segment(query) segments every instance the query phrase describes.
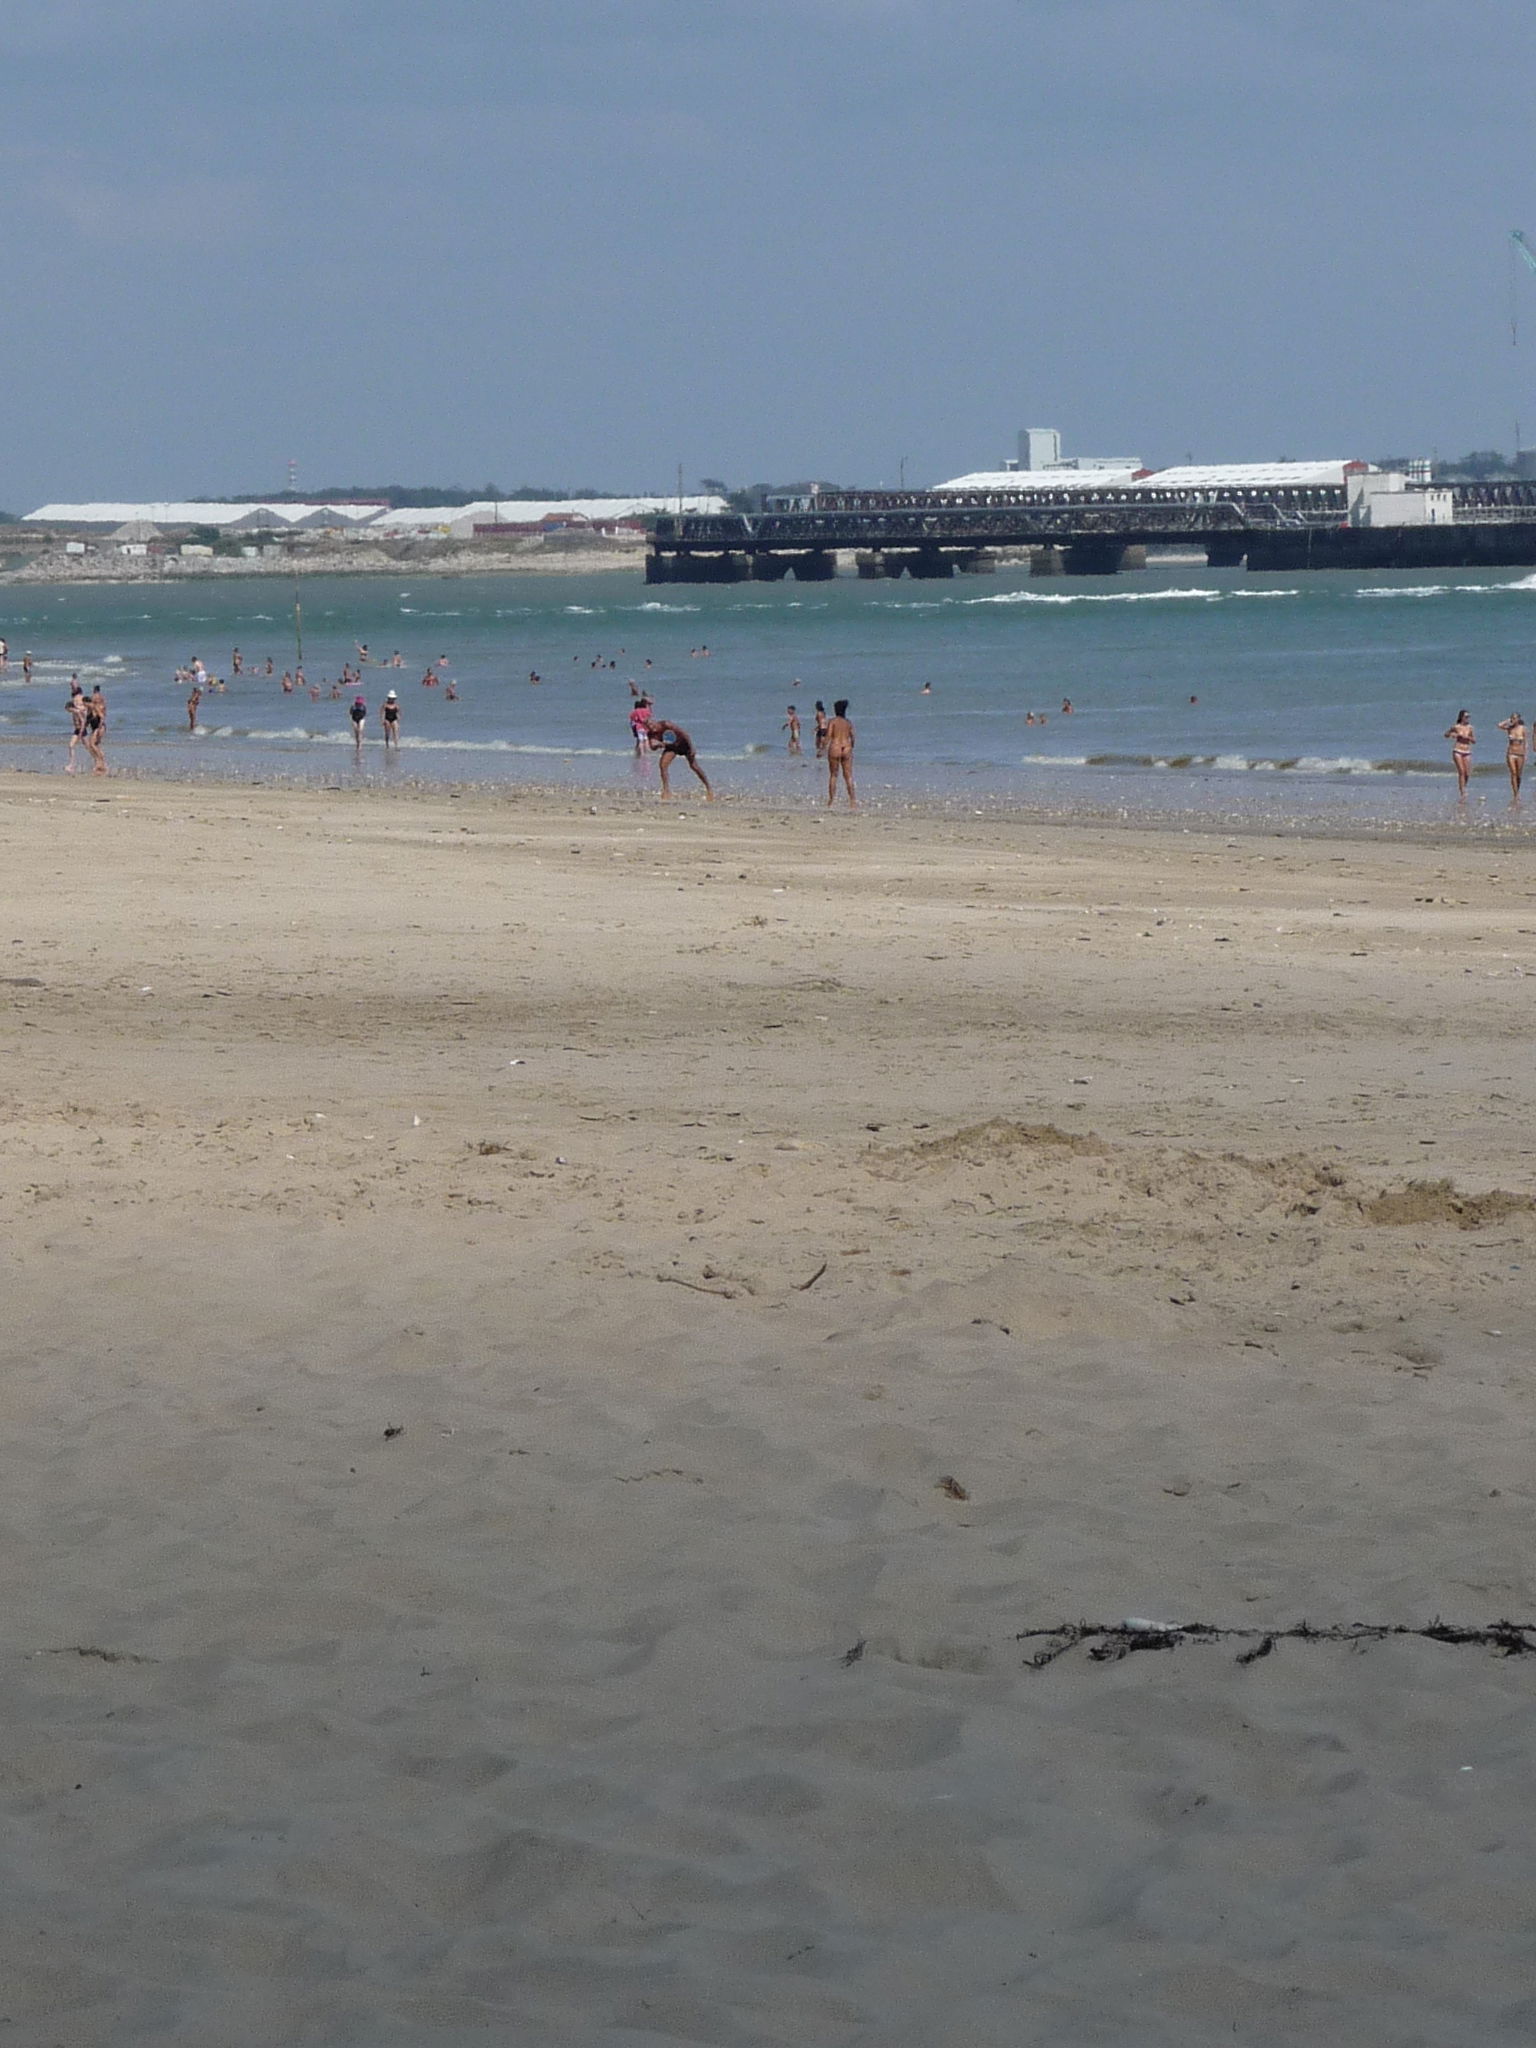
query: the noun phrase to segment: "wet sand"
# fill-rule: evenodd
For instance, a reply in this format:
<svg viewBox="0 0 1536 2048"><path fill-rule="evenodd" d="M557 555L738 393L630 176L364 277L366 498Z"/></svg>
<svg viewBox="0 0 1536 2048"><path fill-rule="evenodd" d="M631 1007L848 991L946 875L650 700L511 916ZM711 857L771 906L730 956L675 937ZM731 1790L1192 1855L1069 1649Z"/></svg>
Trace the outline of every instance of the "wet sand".
<svg viewBox="0 0 1536 2048"><path fill-rule="evenodd" d="M787 819L764 810L500 794L284 791L3 777L5 1391L5 2017L17 2042L782 2044L1487 2044L1530 2040L1527 1787L1535 1661L1411 1636L1361 1647L1288 1641L1249 1665L1230 1641L1029 1668L1026 1629L1134 1617L1235 1627L1533 1619L1528 1442L1536 1232L1523 1074L1536 946L1536 873L1523 849L1119 832L911 815Z"/></svg>

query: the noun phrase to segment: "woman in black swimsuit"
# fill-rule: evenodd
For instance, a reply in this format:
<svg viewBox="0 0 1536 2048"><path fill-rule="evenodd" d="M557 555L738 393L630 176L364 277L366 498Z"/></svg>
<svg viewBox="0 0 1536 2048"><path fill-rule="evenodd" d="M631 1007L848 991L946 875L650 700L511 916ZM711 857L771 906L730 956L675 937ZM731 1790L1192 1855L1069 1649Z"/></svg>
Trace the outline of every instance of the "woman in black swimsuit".
<svg viewBox="0 0 1536 2048"><path fill-rule="evenodd" d="M670 795L668 772L673 759L684 760L704 786L707 800L713 801L713 789L697 760L691 740L685 730L671 722L652 719L646 728L649 747L659 753L661 796L665 801Z"/></svg>
<svg viewBox="0 0 1536 2048"><path fill-rule="evenodd" d="M399 703L395 692L392 690L387 693L382 709L383 738L387 753L391 746L398 748Z"/></svg>
<svg viewBox="0 0 1536 2048"><path fill-rule="evenodd" d="M353 727L356 753L360 756L367 713L366 701L359 694L350 707L349 714Z"/></svg>
<svg viewBox="0 0 1536 2048"><path fill-rule="evenodd" d="M104 736L107 718L106 700L98 683L86 703L84 738L87 749L93 760L93 773L104 774L108 773L104 750Z"/></svg>

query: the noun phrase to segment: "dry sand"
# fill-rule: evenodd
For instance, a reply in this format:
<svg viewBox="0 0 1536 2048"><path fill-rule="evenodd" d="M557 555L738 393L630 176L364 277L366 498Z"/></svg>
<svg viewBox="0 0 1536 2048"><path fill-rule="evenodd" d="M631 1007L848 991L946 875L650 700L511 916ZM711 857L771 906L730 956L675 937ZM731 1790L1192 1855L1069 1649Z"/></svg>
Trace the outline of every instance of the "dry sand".
<svg viewBox="0 0 1536 2048"><path fill-rule="evenodd" d="M1525 1096L1536 877L1525 851L1186 836L529 797L295 792L4 779L4 1510L2 2038L18 2044L572 2044L814 2048L1197 2048L1237 2042L1480 2048L1532 2040L1529 1779L1535 1661L1411 1638L1361 1648L1288 1642L1250 1666L1225 1642L1030 1670L1019 1632L1073 1618L1270 1625L1533 1618L1529 1437L1536 1233Z"/></svg>

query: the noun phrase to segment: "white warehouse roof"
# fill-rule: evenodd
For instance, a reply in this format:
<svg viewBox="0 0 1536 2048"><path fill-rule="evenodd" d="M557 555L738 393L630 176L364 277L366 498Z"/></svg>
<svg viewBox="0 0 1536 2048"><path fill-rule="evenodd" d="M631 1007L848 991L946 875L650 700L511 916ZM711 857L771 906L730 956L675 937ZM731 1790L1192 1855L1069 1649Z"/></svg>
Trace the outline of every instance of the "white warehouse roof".
<svg viewBox="0 0 1536 2048"><path fill-rule="evenodd" d="M679 499L676 494L639 497L534 501L508 499L476 501L465 506L408 507L382 512L370 523L370 530L397 533L430 533L453 527L467 533L474 524L535 524L544 519L571 516L602 524L678 509ZM728 510L725 500L713 495L685 495L680 502L685 512L710 514Z"/></svg>
<svg viewBox="0 0 1536 2048"><path fill-rule="evenodd" d="M1342 487L1348 462L1342 458L1334 460L1176 466L1154 472L1140 480L1141 488L1188 490Z"/></svg>
<svg viewBox="0 0 1536 2048"><path fill-rule="evenodd" d="M1079 469L1064 467L1057 469L988 471L971 473L935 486L935 490L962 492L1073 490L1124 485L1138 473L1134 466L1117 469Z"/></svg>
<svg viewBox="0 0 1536 2048"><path fill-rule="evenodd" d="M280 504L173 502L135 504L106 502L51 503L25 515L26 520L45 524L118 526L145 521L161 528L200 525L215 527L312 529L331 526L398 534L443 532L451 527L466 534L474 524L523 524L568 514L599 524L677 509L677 495L657 494L647 496L531 502L511 499L478 501L464 506L435 506L389 510L374 506L313 501ZM725 499L712 495L683 496L682 510L706 514L727 511Z"/></svg>
<svg viewBox="0 0 1536 2048"><path fill-rule="evenodd" d="M1057 469L1053 470L975 472L934 487L939 491L1036 491L1044 489L1219 490L1342 487L1346 469L1356 466L1342 458L1336 460L1175 466L1153 472Z"/></svg>
<svg viewBox="0 0 1536 2048"><path fill-rule="evenodd" d="M275 506L170 501L147 503L90 502L82 503L51 503L23 516L29 521L62 525L119 525L147 521L163 528L198 525L220 527L252 522L249 515L260 511L263 524L275 528L313 522L313 514L329 515L325 522L351 526L372 518L371 508L327 505L313 502Z"/></svg>

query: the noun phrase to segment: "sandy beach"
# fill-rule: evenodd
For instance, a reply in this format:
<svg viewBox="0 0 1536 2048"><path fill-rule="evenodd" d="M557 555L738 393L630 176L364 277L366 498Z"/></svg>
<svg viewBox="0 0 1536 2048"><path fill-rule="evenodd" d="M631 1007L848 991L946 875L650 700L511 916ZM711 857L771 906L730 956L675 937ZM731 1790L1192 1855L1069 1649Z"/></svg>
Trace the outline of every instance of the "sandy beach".
<svg viewBox="0 0 1536 2048"><path fill-rule="evenodd" d="M308 790L0 777L5 1033L3 1538L6 1912L0 2014L16 2044L297 2044L779 2048L1213 2048L1219 2043L1455 2048L1531 2041L1528 1779L1535 1659L1410 1635L1362 1644L1263 1639L1289 1625L1532 1622L1530 1420L1536 1206L1523 1071L1536 960L1536 875L1523 848L1051 828L997 816L805 815L624 797ZM1098 1660L1082 1644L1037 1670L1023 1631L1134 1618L1257 1632Z"/></svg>

